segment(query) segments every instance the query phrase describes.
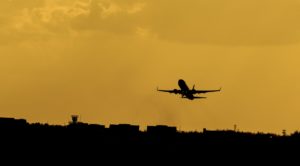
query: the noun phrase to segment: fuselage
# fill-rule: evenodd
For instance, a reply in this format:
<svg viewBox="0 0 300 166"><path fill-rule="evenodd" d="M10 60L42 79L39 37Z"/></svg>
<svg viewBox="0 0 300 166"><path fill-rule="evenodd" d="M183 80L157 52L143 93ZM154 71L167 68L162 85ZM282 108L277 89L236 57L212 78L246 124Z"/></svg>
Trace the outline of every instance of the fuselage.
<svg viewBox="0 0 300 166"><path fill-rule="evenodd" d="M190 93L190 90L186 84L184 80L180 79L179 78L178 84L181 90L182 94L182 96L192 100L194 99L194 97L192 93Z"/></svg>

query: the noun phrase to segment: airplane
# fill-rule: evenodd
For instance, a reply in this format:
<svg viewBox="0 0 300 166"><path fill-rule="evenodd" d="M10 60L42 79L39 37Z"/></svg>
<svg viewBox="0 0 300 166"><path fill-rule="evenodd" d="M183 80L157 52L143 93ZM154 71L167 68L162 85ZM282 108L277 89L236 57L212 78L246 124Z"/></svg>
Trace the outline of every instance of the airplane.
<svg viewBox="0 0 300 166"><path fill-rule="evenodd" d="M182 96L182 98L186 98L190 100L197 99L202 99L207 97L198 96L194 96L194 94L201 93L216 92L221 91L221 88L216 90L195 90L195 86L194 84L193 89L190 90L189 87L188 87L183 79L179 79L178 84L180 88L180 91L179 89L169 90L162 90L157 88L157 91L166 92L177 94L181 94Z"/></svg>

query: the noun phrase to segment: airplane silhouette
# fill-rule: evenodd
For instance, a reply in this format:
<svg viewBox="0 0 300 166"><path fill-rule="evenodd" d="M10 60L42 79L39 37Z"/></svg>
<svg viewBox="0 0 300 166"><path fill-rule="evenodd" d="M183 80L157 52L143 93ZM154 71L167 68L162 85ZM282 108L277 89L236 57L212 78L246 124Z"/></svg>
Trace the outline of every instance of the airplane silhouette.
<svg viewBox="0 0 300 166"><path fill-rule="evenodd" d="M180 79L179 78L178 84L180 88L180 90L176 89L172 90L161 90L157 88L157 91L166 92L177 94L181 94L182 96L182 98L186 98L191 100L196 99L202 99L207 97L195 96L193 95L199 93L216 92L221 90L221 88L217 90L195 90L195 85L194 85L192 90L189 89L184 80Z"/></svg>

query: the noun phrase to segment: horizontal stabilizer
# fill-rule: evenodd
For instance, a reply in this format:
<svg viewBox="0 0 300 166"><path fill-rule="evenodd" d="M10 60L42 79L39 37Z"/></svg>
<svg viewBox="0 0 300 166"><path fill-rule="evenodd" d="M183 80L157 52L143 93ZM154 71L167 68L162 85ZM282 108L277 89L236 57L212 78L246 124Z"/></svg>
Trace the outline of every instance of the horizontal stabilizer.
<svg viewBox="0 0 300 166"><path fill-rule="evenodd" d="M199 96L194 96L194 98L199 99L203 99L208 97L199 97L201 96L197 97Z"/></svg>
<svg viewBox="0 0 300 166"><path fill-rule="evenodd" d="M195 96L193 98L189 98L185 96L182 98L193 99L204 99L208 97Z"/></svg>

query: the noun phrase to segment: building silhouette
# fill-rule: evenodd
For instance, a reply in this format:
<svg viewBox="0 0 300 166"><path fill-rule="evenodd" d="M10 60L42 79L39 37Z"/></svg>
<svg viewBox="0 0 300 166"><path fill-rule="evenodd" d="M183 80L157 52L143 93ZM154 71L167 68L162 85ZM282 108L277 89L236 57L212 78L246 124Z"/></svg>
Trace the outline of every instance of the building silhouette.
<svg viewBox="0 0 300 166"><path fill-rule="evenodd" d="M152 161L157 161L161 159L170 163L176 163L177 160L182 159L186 162L193 159L200 158L195 162L210 161L208 162L220 161L225 158L235 156L245 160L250 160L247 156L251 156L251 160L266 159L272 159L267 156L275 157L279 156L283 158L286 154L293 155L289 153L290 149L297 150L300 146L300 133L296 131L290 135L279 135L268 133L260 133L242 132L234 130L209 130L204 128L202 132L177 131L177 127L164 125L148 126L146 131L140 131L139 125L121 124L112 124L107 127L105 125L84 123L78 121L75 116L72 116L72 121L67 125L53 125L37 123L30 124L24 119L4 118L0 118L0 142L4 143L2 146L2 152L7 152L11 151L15 155L20 156L28 154L35 156L53 156L52 150L59 156L63 156L70 155L74 158L88 158L95 155L95 159L102 158L94 161L99 162L105 160L107 156L115 158L109 162L117 161L118 158L126 156L132 159L137 158ZM207 160L212 158L217 160Z"/></svg>

